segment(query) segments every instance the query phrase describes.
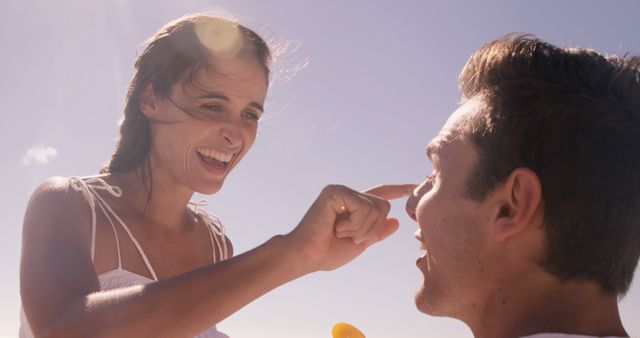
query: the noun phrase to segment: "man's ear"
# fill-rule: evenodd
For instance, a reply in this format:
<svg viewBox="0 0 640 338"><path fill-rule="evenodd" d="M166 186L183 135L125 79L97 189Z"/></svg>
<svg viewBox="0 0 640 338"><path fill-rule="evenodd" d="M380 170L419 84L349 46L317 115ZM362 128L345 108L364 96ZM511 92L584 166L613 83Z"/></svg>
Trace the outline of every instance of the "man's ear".
<svg viewBox="0 0 640 338"><path fill-rule="evenodd" d="M495 239L500 242L504 241L520 233L524 230L531 224L538 209L541 204L542 194L541 184L536 173L529 169L525 168L517 168L510 174L505 183L499 186L495 192L499 194L498 199L498 203L492 215L492 219L494 226L494 233Z"/></svg>
<svg viewBox="0 0 640 338"><path fill-rule="evenodd" d="M157 118L158 112L158 105L159 101L156 95L152 84L150 82L145 84L139 98L138 106L140 110L148 119L152 120Z"/></svg>

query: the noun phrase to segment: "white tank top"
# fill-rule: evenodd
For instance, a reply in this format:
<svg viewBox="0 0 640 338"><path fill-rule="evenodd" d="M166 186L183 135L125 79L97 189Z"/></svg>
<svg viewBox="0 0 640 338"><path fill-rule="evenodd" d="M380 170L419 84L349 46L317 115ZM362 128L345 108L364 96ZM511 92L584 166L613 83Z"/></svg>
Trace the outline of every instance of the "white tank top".
<svg viewBox="0 0 640 338"><path fill-rule="evenodd" d="M156 274L141 246L126 225L98 193L100 190L105 191L115 197L121 197L121 191L119 187L109 185L101 178L96 176L82 178L70 177L70 185L73 189L82 193L90 206L92 214L91 245L91 256L93 261L95 253L96 213L96 206L100 209L112 227L116 241L118 260L118 265L116 269L105 272L98 275L101 290L107 290L144 284L158 281ZM206 205L206 201L189 202L194 212L198 215L207 223L212 245L212 254L214 263L227 259L227 246L224 227L218 218L205 212L201 207ZM128 235L140 255L153 279L132 272L122 268L122 264L119 241L116 229L115 220ZM19 338L33 338L33 334L29 326L23 310L21 308ZM229 338L228 336L220 332L213 326L193 338Z"/></svg>

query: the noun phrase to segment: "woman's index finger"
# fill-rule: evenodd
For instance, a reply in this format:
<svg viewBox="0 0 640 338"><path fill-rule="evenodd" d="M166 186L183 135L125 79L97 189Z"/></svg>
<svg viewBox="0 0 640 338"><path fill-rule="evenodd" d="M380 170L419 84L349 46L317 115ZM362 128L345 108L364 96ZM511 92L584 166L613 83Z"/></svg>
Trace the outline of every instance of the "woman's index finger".
<svg viewBox="0 0 640 338"><path fill-rule="evenodd" d="M369 194L383 199L388 200L400 198L410 195L417 186L416 184L383 184L363 191L363 193Z"/></svg>

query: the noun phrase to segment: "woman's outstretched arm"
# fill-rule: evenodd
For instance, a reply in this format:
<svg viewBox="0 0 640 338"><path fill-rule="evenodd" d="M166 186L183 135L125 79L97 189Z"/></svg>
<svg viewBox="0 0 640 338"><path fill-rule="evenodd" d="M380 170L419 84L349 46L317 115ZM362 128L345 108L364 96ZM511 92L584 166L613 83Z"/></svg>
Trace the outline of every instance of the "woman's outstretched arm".
<svg viewBox="0 0 640 338"><path fill-rule="evenodd" d="M85 201L69 191L68 185L60 180L49 180L38 188L31 199L25 216L21 268L21 291L25 312L36 337L192 337L222 320L252 301L273 289L296 278L318 270L332 270L350 261L372 244L385 238L397 229L398 222L388 218L389 202L369 194L357 192L342 186L327 186L321 193L296 228L288 234L276 236L254 249L225 261L211 265L171 278L145 285L99 292L99 282L92 264L89 245L89 230L86 221L90 215ZM411 189L407 186L388 186L377 192L382 195L398 197L408 194Z"/></svg>

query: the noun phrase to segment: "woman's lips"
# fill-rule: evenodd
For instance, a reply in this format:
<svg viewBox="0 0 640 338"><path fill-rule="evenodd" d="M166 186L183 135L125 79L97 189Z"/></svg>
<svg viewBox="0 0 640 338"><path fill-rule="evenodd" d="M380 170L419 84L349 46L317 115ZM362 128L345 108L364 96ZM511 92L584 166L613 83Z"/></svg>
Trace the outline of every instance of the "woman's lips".
<svg viewBox="0 0 640 338"><path fill-rule="evenodd" d="M212 174L221 175L226 173L229 166L229 163L222 162L210 157L204 156L198 152L197 154L200 162L205 169Z"/></svg>

